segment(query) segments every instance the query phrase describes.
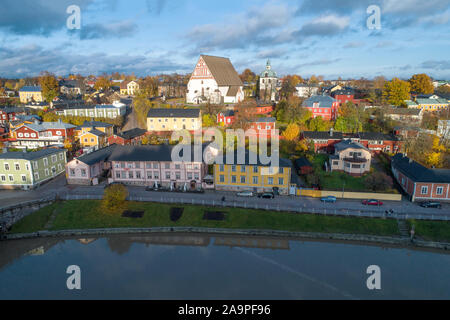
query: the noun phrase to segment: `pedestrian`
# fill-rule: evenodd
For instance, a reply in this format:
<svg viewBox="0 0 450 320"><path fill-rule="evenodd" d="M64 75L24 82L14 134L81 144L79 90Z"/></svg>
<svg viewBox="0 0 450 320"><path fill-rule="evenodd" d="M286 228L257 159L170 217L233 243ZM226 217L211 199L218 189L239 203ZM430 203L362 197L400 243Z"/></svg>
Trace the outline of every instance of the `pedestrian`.
<svg viewBox="0 0 450 320"><path fill-rule="evenodd" d="M222 202L225 202L225 196L222 197Z"/></svg>

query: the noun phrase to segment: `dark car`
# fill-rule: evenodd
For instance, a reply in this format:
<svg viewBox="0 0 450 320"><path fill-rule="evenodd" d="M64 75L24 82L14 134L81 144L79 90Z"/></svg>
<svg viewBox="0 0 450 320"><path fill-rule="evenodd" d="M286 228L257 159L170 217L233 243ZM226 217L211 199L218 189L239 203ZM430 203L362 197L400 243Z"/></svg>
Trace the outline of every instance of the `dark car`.
<svg viewBox="0 0 450 320"><path fill-rule="evenodd" d="M321 198L321 201L325 203L335 203L337 201L336 197L332 196L329 196Z"/></svg>
<svg viewBox="0 0 450 320"><path fill-rule="evenodd" d="M383 204L383 202L378 200L370 199L372 200L365 200L361 203L364 205L378 206L382 206Z"/></svg>
<svg viewBox="0 0 450 320"><path fill-rule="evenodd" d="M272 193L263 193L258 195L259 198L268 199L272 199L276 196Z"/></svg>
<svg viewBox="0 0 450 320"><path fill-rule="evenodd" d="M442 207L441 203L437 202L423 202L419 204L421 205L420 206L424 208L436 208L441 209Z"/></svg>

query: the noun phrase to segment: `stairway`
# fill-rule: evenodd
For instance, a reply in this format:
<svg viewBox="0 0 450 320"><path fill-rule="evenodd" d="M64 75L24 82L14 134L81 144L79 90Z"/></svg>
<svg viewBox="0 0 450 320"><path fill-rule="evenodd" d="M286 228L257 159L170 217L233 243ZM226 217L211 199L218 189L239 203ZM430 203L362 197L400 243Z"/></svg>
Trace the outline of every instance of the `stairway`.
<svg viewBox="0 0 450 320"><path fill-rule="evenodd" d="M401 237L408 238L410 237L410 232L409 227L406 221L407 220L397 220L399 232L400 232Z"/></svg>

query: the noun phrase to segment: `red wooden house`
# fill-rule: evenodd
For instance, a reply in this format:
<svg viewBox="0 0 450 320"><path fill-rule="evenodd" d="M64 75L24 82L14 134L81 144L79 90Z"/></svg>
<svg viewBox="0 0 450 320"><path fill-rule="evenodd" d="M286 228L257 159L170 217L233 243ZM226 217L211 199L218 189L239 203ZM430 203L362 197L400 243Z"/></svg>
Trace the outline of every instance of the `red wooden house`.
<svg viewBox="0 0 450 320"><path fill-rule="evenodd" d="M121 133L119 133L115 134L109 137L108 140L109 145L117 144L120 145L139 145L142 139L145 135L147 131L145 129L135 128Z"/></svg>

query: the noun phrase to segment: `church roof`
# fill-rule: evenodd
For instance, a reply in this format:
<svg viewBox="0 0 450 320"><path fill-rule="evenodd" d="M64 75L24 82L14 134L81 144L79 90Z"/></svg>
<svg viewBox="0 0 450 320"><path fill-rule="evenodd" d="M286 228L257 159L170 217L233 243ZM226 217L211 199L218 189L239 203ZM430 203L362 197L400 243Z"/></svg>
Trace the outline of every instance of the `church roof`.
<svg viewBox="0 0 450 320"><path fill-rule="evenodd" d="M220 57L215 56L201 55L202 60L203 59L218 85L219 86L244 86L238 74L233 66L231 62L228 58Z"/></svg>
<svg viewBox="0 0 450 320"><path fill-rule="evenodd" d="M265 78L277 78L277 74L271 68L271 64L269 59L266 64L266 68L260 75L260 77Z"/></svg>

